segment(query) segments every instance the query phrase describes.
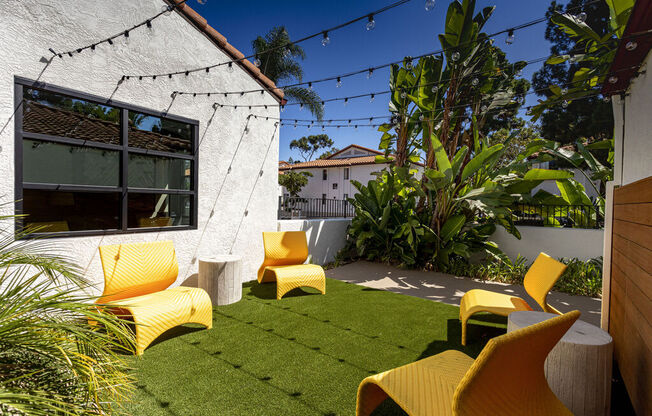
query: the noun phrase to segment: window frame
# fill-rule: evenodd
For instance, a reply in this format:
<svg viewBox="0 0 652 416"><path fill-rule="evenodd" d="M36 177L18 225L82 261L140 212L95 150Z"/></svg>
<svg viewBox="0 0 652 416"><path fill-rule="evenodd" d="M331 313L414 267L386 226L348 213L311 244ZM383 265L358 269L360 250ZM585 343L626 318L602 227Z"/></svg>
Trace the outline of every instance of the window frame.
<svg viewBox="0 0 652 416"><path fill-rule="evenodd" d="M350 174L349 168L347 167L344 168L343 179L345 180L349 180Z"/></svg>
<svg viewBox="0 0 652 416"><path fill-rule="evenodd" d="M47 232L33 233L26 237L41 237L46 236L50 238L88 236L168 231L196 230L198 221L198 173L199 121L122 102L22 77L14 76L14 129L15 133L14 150L14 190L16 215L23 213L23 189L32 189L50 191L120 193L120 228L104 230L83 230L59 232ZM113 107L120 111L120 144L118 145L23 131L23 88L33 88ZM23 182L23 139L30 139L76 146L118 151L120 159L119 186L87 185L71 185ZM187 154L128 147L128 122L129 110L156 117L164 118L192 125L192 151ZM129 192L175 195L190 195L190 223L186 225L159 227L128 228L128 197ZM154 188L137 188L128 186L128 167L130 154L167 157L192 161L190 190L177 190ZM20 233L24 222L19 218L15 219L15 231Z"/></svg>
<svg viewBox="0 0 652 416"><path fill-rule="evenodd" d="M328 180L328 170L326 169L322 169L322 180L324 181Z"/></svg>

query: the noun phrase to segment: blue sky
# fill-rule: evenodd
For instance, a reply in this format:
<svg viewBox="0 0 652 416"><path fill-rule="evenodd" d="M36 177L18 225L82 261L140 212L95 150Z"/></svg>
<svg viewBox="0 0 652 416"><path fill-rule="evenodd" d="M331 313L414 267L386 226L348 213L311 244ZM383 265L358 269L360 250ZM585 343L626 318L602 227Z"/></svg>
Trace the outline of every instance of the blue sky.
<svg viewBox="0 0 652 416"><path fill-rule="evenodd" d="M443 30L446 11L450 0L437 0L434 10L425 12L423 0L413 0L375 17L376 27L371 31L365 30L365 20L329 34L332 42L326 47L322 46L319 38L309 40L301 44L306 53L306 59L302 62L306 81L340 74L401 59L405 56L416 56L441 48L437 36ZM263 35L276 25L284 25L294 39L331 27L392 3L394 0L357 0L306 1L292 0L276 1L208 0L204 6L193 0L190 4L228 39L230 43L247 55L252 52L251 42L258 34ZM550 0L478 0L476 8L496 5L496 10L483 30L487 33L493 33L544 16ZM496 38L497 43L507 54L509 61L528 60L547 56L550 46L544 38L545 22L516 32L516 41L511 45L504 44L505 34ZM388 89L388 69L376 70L370 80L363 74L343 79L341 88L336 88L335 81L315 84L314 88L323 99L361 94ZM371 104L368 97L352 100L345 106L342 102L326 103L325 119L368 117L388 114L388 103L386 95L377 97ZM365 127L361 124L359 128L326 128L326 132L333 140L339 149L353 143L376 149L380 135L375 128ZM307 135L323 133L320 128L283 126L280 133L280 160L300 159L298 152L289 150L290 140ZM299 110L298 106L290 106L280 115L288 120L313 118L307 110ZM527 66L522 76L528 80L540 65ZM527 97L526 105L536 103L536 97L532 94Z"/></svg>

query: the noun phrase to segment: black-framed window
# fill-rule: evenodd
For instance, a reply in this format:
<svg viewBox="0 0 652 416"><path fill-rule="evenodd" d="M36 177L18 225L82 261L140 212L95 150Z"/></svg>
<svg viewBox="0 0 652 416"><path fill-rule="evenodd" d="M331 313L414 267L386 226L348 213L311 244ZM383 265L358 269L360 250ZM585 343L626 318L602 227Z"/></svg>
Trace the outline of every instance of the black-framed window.
<svg viewBox="0 0 652 416"><path fill-rule="evenodd" d="M328 178L328 176L327 169L323 169L322 172L322 176L323 180L327 180Z"/></svg>
<svg viewBox="0 0 652 416"><path fill-rule="evenodd" d="M349 178L349 168L344 168L344 180L348 180Z"/></svg>
<svg viewBox="0 0 652 416"><path fill-rule="evenodd" d="M27 226L39 227L37 232L59 236L88 235L142 231L194 229L197 223L197 201L198 121L167 115L132 105L16 77L15 84L16 117L15 174L16 212L25 216L17 221L17 227Z"/></svg>

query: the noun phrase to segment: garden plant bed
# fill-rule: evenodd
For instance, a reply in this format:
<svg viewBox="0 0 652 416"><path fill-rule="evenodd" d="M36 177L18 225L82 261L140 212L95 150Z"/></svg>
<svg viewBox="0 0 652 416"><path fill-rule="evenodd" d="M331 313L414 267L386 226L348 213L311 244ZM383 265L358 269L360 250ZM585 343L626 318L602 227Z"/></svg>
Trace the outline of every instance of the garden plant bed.
<svg viewBox="0 0 652 416"><path fill-rule="evenodd" d="M460 346L460 326L457 307L441 303L328 279L326 296L309 289L297 289L279 301L275 300L275 285L269 284L245 283L243 290L243 299L239 303L214 308L214 326L210 331L197 328L179 327L164 335L147 350L142 358L132 360L137 390L126 410L132 414L157 415L217 414L222 415L352 415L355 411L357 385L367 376L450 349L458 349L475 358L489 338L505 332L506 318L482 315L483 325L469 325L470 346ZM382 415L405 414L391 402L380 407L375 414Z"/></svg>

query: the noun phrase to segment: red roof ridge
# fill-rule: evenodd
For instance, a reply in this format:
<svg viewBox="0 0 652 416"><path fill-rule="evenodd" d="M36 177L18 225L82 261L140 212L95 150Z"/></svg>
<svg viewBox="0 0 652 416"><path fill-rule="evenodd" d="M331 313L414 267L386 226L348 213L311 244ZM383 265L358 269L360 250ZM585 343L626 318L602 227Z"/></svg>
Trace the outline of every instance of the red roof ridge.
<svg viewBox="0 0 652 416"><path fill-rule="evenodd" d="M236 48L227 42L226 37L221 34L215 29L208 24L207 20L194 10L186 3L180 3L184 0L167 0L175 3L177 5L176 9L194 25L199 30L203 33L234 60L240 60L236 63L243 67L250 76L256 80L279 101L283 101L284 97L284 93L282 89L277 87L274 82L262 73L253 63L246 59L242 59L245 55Z"/></svg>
<svg viewBox="0 0 652 416"><path fill-rule="evenodd" d="M339 154L351 148L355 148L374 153L378 155L382 155L383 153L377 150L372 149L368 148L355 144L351 144L327 157L326 159L330 159L334 156Z"/></svg>

